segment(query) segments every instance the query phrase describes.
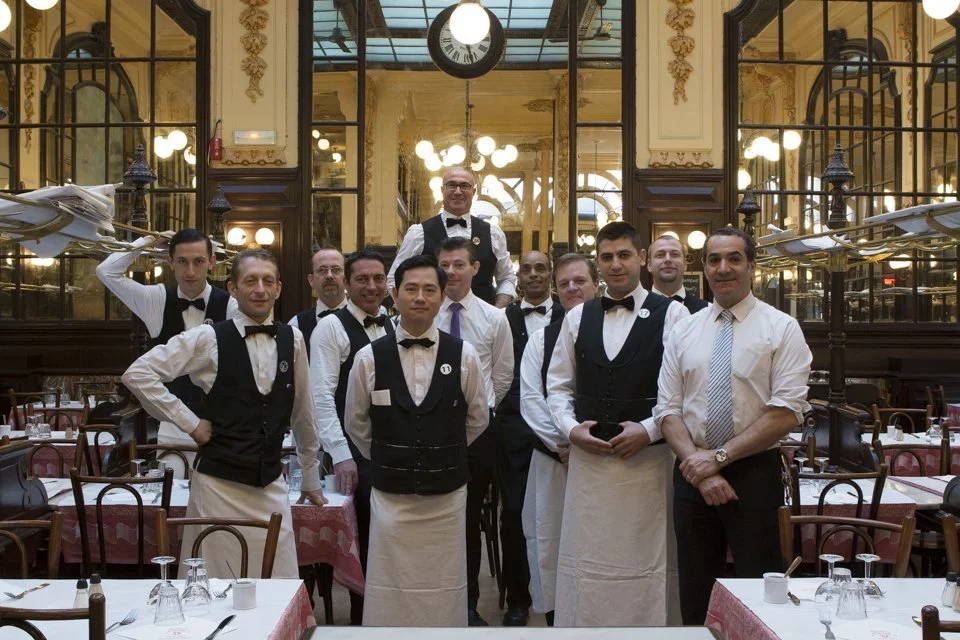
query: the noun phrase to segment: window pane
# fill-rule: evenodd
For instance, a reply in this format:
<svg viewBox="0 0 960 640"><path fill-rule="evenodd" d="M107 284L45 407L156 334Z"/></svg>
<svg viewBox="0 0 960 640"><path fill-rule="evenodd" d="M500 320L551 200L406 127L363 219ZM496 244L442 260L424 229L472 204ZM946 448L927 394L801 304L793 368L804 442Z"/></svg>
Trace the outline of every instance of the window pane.
<svg viewBox="0 0 960 640"><path fill-rule="evenodd" d="M608 122L619 123L622 118L621 108L622 86L622 71L619 67L614 69L599 69L579 70L577 75L578 79L578 90L581 97L578 105L577 116L579 121L590 122Z"/></svg>
<svg viewBox="0 0 960 640"><path fill-rule="evenodd" d="M21 309L22 317L37 320L59 320L59 259L30 256L23 258L21 301ZM24 250L24 255L30 255Z"/></svg>
<svg viewBox="0 0 960 640"><path fill-rule="evenodd" d="M150 28L151 24L151 0L126 0L118 1L114 0L111 4L111 12L112 44L114 48L114 56L121 58L148 58L151 54ZM158 7L157 14L161 14L163 10Z"/></svg>
<svg viewBox="0 0 960 640"><path fill-rule="evenodd" d="M156 57L192 57L196 55L196 46L195 37L182 27L169 15L162 8L163 2L158 2L155 15L156 25Z"/></svg>
<svg viewBox="0 0 960 640"><path fill-rule="evenodd" d="M153 228L159 230L179 230L196 226L196 193L155 193L152 196Z"/></svg>
<svg viewBox="0 0 960 640"><path fill-rule="evenodd" d="M168 122L194 122L196 106L196 64L192 62L157 62L155 66L156 80L156 90L155 121L159 123Z"/></svg>
<svg viewBox="0 0 960 640"><path fill-rule="evenodd" d="M113 64L110 89L111 99L111 108L110 115L111 123L150 121L150 62L123 62Z"/></svg>
<svg viewBox="0 0 960 640"><path fill-rule="evenodd" d="M345 195L314 193L313 198L313 234L314 240L319 247L328 244L340 247L344 253L356 250L357 246L356 231L357 199L355 195L343 194Z"/></svg>
<svg viewBox="0 0 960 640"><path fill-rule="evenodd" d="M578 173L592 172L598 176L610 171L621 172L623 167L622 146L622 130L618 127L577 127L577 165Z"/></svg>
<svg viewBox="0 0 960 640"><path fill-rule="evenodd" d="M191 127L164 127L155 129L154 136L154 153L150 161L156 171L158 178L155 186L161 188L169 188L188 189L196 187L195 182L197 157L194 152L197 146L195 129Z"/></svg>
<svg viewBox="0 0 960 640"><path fill-rule="evenodd" d="M317 125L318 136L311 139L313 186L331 188L354 187L357 183L357 167L355 151L357 140L357 126L339 127L330 126L322 127Z"/></svg>
<svg viewBox="0 0 960 640"><path fill-rule="evenodd" d="M357 82L355 73L341 72L319 72L313 74L313 118L314 122L335 121L355 121L357 117Z"/></svg>
<svg viewBox="0 0 960 640"><path fill-rule="evenodd" d="M104 320L104 287L96 276L95 270L98 262L94 260L78 258L65 259L66 275L66 299L65 320Z"/></svg>

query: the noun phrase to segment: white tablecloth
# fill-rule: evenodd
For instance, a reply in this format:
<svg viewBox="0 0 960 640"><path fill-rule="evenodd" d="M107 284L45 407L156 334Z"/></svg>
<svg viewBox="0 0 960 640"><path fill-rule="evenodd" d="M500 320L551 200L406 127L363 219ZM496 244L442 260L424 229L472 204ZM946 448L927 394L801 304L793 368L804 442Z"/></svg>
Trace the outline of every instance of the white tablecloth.
<svg viewBox="0 0 960 640"><path fill-rule="evenodd" d="M529 639L564 640L713 640L714 636L706 627L657 627L607 628L508 628L500 627L478 628L384 628L330 627L316 627L309 639L316 640L448 640L455 638L466 640L525 640Z"/></svg>

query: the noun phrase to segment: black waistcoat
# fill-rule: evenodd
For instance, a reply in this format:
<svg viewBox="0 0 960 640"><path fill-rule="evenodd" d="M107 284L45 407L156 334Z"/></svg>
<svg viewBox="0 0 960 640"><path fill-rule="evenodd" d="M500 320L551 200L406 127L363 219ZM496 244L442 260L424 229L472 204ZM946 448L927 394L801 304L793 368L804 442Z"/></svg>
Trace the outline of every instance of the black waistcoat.
<svg viewBox="0 0 960 640"><path fill-rule="evenodd" d="M158 345L165 344L173 337L185 331L185 325L183 319L183 313L179 308L177 286L166 287L166 298L163 313L163 323L159 335L148 343L151 348ZM189 376L181 376L166 384L167 389L181 400L189 409L202 418L206 417L203 413L202 391L190 381ZM211 292L205 308L205 320L215 323L225 321L230 295L224 290L217 287L211 287Z"/></svg>
<svg viewBox="0 0 960 640"><path fill-rule="evenodd" d="M547 376L555 346L558 340L563 323L561 319L550 324L544 330L544 345L543 362L541 368L541 378L544 398L548 397L546 388L547 380ZM535 448L545 454L553 458L558 462L561 462L559 455L544 444L542 440L538 437L535 444Z"/></svg>
<svg viewBox="0 0 960 640"><path fill-rule="evenodd" d="M338 418L343 429L346 396L349 374L352 368L356 354L360 349L370 343L370 339L363 326L350 312L346 306L333 313L341 323L350 341L350 353L340 367L338 383L334 396ZM354 461L363 462L365 459L356 448L349 437L344 430ZM391 338L394 334L393 322L387 321L383 327Z"/></svg>
<svg viewBox="0 0 960 640"><path fill-rule="evenodd" d="M375 340L372 345L376 375L375 390L390 390L390 406L371 405L369 413L372 427L371 462L373 487L388 493L427 495L449 493L466 484L468 477L466 431L467 403L461 388L461 365L462 341L440 331L437 356L431 383L423 402L418 406L414 404L405 380L395 337L391 335Z"/></svg>
<svg viewBox="0 0 960 640"><path fill-rule="evenodd" d="M576 376L575 414L578 421L595 420L599 422L617 423L628 420L638 422L649 417L657 401L658 379L663 353L663 331L665 316L671 300L659 295L647 295L622 349L612 361L607 358L603 342L604 313L599 299L584 302L580 327L575 344ZM647 310L650 314L645 319L643 310Z"/></svg>
<svg viewBox="0 0 960 640"><path fill-rule="evenodd" d="M294 338L290 325L277 325L277 370L271 392L266 395L261 394L256 384L245 340L238 332L233 320L212 325L217 338L218 358L217 377L209 393L204 396L204 406L213 426L213 435L210 441L200 449L196 469L202 473L253 486L265 487L281 474L281 450L285 431L290 425L295 394L294 379Z"/></svg>
<svg viewBox="0 0 960 640"><path fill-rule="evenodd" d="M490 224L474 216L470 216L471 232L471 238L480 267L472 282L472 290L475 295L490 304L495 304L496 295L493 280L497 259L492 247L491 232ZM441 214L425 220L422 224L424 236L424 242L423 255L435 255L437 249L448 237L444 221Z"/></svg>
<svg viewBox="0 0 960 640"><path fill-rule="evenodd" d="M524 314L518 301L508 306L505 311L510 327L513 338L514 360L514 373L512 385L499 406L497 413L505 413L520 414L520 370L523 353L529 338L527 333ZM564 310L555 300L550 313L550 323L554 323L563 318Z"/></svg>

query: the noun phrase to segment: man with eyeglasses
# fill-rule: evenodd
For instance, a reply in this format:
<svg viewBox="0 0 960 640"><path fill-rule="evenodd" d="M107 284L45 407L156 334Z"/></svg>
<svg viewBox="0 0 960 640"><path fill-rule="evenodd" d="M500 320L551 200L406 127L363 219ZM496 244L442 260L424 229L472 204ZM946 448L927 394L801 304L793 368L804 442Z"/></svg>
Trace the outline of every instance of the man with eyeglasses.
<svg viewBox="0 0 960 640"><path fill-rule="evenodd" d="M478 298L502 308L513 302L516 294L516 277L503 231L497 226L492 225L470 214L476 187L472 172L455 165L444 174L442 187L443 207L439 214L409 228L389 273L387 285L391 288L395 286L394 273L396 267L406 259L416 255L435 255L438 248L448 237L463 237L470 239L479 260L479 271L473 279L472 291Z"/></svg>
<svg viewBox="0 0 960 640"><path fill-rule="evenodd" d="M307 276L308 282L317 295L316 305L297 314L289 321L289 325L300 329L307 344L311 345L311 336L319 320L346 306L344 267L344 256L337 248L328 245L320 248L311 258L311 272ZM308 345L308 360L313 350Z"/></svg>

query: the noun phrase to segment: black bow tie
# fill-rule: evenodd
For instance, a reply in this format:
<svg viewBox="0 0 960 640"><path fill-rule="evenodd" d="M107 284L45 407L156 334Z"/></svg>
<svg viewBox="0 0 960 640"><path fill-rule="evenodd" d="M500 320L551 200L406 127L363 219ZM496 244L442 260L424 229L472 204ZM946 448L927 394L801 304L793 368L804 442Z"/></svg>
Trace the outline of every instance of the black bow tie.
<svg viewBox="0 0 960 640"><path fill-rule="evenodd" d="M331 314L336 313L337 309L327 309L320 312L317 317L321 319Z"/></svg>
<svg viewBox="0 0 960 640"><path fill-rule="evenodd" d="M673 300L675 300L681 303L682 305L684 302L684 298L679 295L675 294L676 295L671 296Z"/></svg>
<svg viewBox="0 0 960 640"><path fill-rule="evenodd" d="M458 225L464 227L462 228L467 228L467 223L464 218L456 217L451 217L446 219L446 224L447 228Z"/></svg>
<svg viewBox="0 0 960 640"><path fill-rule="evenodd" d="M435 343L434 341L427 338L408 338L398 341L399 345L405 348L409 348L413 346L419 346L425 348L432 347Z"/></svg>
<svg viewBox="0 0 960 640"><path fill-rule="evenodd" d="M277 324L272 324L270 325L253 325L245 327L245 338L259 333L263 333L275 338L277 333Z"/></svg>
<svg viewBox="0 0 960 640"><path fill-rule="evenodd" d="M205 311L205 301L203 298L199 298L192 300L187 299L178 297L178 308L180 312L186 311L189 307L193 306L202 311Z"/></svg>
<svg viewBox="0 0 960 640"><path fill-rule="evenodd" d="M547 311L546 307L543 305L538 306L523 308L522 313L525 317L535 312L541 315L545 315Z"/></svg>
<svg viewBox="0 0 960 640"><path fill-rule="evenodd" d="M365 317L363 323L364 328L367 328L374 324L375 324L383 328L388 318L386 315L380 315L375 317L371 316Z"/></svg>
<svg viewBox="0 0 960 640"><path fill-rule="evenodd" d="M618 306L622 306L626 309L632 312L635 307L635 300L633 296L628 296L619 300L615 300L607 297L601 297L601 302L603 311L606 312Z"/></svg>

